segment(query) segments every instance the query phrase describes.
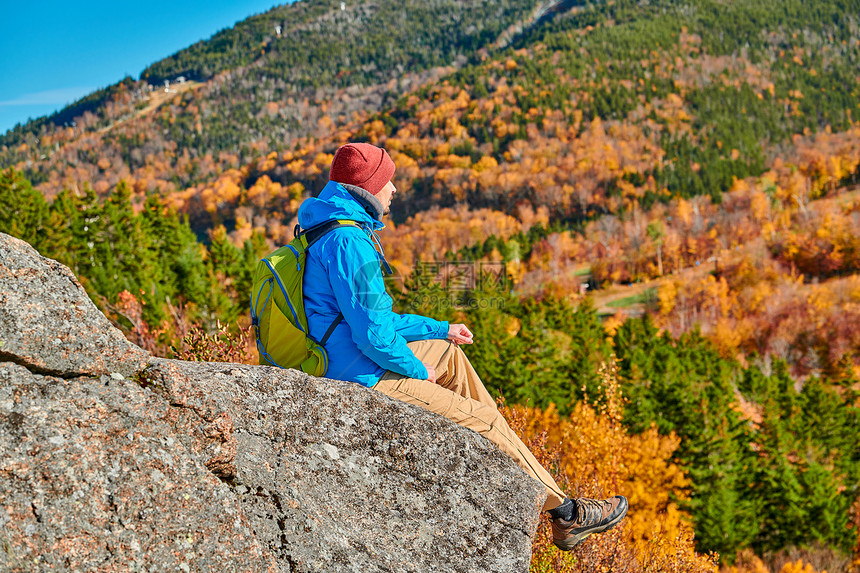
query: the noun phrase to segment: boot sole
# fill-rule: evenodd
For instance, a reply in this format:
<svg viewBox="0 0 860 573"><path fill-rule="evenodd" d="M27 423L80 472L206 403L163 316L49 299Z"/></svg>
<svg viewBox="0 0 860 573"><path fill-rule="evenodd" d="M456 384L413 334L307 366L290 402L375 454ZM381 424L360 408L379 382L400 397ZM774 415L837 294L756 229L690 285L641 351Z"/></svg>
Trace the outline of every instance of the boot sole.
<svg viewBox="0 0 860 573"><path fill-rule="evenodd" d="M592 528L581 532L563 540L553 540L554 545L562 551L570 551L585 539L592 534L606 531L613 528L626 516L628 508L627 502L625 497L624 506L624 510L615 518L611 521L603 525Z"/></svg>

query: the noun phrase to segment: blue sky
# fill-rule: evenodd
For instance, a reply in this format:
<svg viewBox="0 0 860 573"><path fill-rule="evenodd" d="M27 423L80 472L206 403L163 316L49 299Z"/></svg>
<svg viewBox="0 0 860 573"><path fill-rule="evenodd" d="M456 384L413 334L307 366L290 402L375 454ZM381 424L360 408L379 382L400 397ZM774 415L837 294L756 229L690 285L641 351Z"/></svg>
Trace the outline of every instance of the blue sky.
<svg viewBox="0 0 860 573"><path fill-rule="evenodd" d="M152 63L254 14L263 12L287 0L154 0L142 2L80 0L76 2L0 0L0 112L0 134L28 119L48 114L97 89L115 83L127 75L137 78L142 70Z"/></svg>

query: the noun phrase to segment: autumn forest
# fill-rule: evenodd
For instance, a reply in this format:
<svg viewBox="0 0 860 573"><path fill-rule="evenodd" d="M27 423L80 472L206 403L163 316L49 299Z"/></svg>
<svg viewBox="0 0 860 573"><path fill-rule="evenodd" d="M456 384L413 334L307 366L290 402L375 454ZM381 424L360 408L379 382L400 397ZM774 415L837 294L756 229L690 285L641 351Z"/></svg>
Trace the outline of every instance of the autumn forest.
<svg viewBox="0 0 860 573"><path fill-rule="evenodd" d="M860 117L860 3L856 0L753 0L546 2L515 0L350 1L300 0L245 20L55 114L20 125L0 136L0 231L20 237L73 270L98 306L136 343L161 356L256 363L247 306L256 260L291 239L299 205L324 187L335 148L350 140L386 147L397 165L392 213L380 235L394 273L387 282L398 309L468 324L477 342L465 350L513 425L570 491L589 496L621 492L632 502L627 524L565 555L553 549L545 521L535 541L531 571L709 571L802 573L860 571ZM359 25L375 33L343 35L338 30Z"/></svg>

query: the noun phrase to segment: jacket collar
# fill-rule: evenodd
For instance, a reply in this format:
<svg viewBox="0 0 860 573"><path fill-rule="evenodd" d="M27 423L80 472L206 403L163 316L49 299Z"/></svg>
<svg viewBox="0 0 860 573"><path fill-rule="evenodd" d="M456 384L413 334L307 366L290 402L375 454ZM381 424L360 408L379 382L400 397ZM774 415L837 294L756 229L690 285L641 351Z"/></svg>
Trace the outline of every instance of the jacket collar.
<svg viewBox="0 0 860 573"><path fill-rule="evenodd" d="M302 228L308 229L332 219L342 219L353 220L366 227L371 231L382 229L385 225L381 222L382 208L381 202L371 194L362 188L350 185L346 186L330 180L317 197L306 199L301 205L298 211L298 222Z"/></svg>
<svg viewBox="0 0 860 573"><path fill-rule="evenodd" d="M359 202L368 214L376 220L380 222L384 213L384 208L378 198L366 190L358 186L347 184L341 184L355 200Z"/></svg>

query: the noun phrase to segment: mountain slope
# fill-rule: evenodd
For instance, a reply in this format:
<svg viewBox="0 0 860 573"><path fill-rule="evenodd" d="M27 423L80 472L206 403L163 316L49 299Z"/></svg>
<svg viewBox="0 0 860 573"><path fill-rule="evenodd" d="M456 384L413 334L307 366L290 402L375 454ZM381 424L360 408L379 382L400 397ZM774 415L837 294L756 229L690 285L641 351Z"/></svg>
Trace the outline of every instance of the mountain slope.
<svg viewBox="0 0 860 573"><path fill-rule="evenodd" d="M0 138L0 146L13 148L24 143L33 145L36 139L78 119L78 131L103 127L142 103L153 89L162 87L165 80L175 82L179 77L212 83L203 98L215 104L218 112L206 114L200 121L202 137L186 139L171 131L167 139L196 149L202 154L235 148L259 138L284 146L293 135L292 129L303 134L301 116L288 110L310 97L318 101L333 94L332 89L353 86L372 86L435 67L474 57L477 50L490 44L505 30L530 17L539 4L538 0L483 0L465 3L452 0L413 1L343 2L335 0L303 0L249 18L143 70L139 83L128 79L88 96L57 114L19 126ZM19 157L5 152L0 158L0 166L9 165ZM272 102L288 108L283 114L269 112ZM87 111L96 116L80 121L80 115ZM180 125L194 128L194 122L184 123L180 116Z"/></svg>
<svg viewBox="0 0 860 573"><path fill-rule="evenodd" d="M81 117L74 128L50 130L6 148L0 155L38 185L35 192L12 170L0 180L0 231L9 227L75 268L85 284L138 337L165 346L188 331L183 321L246 320L251 269L261 253L290 239L299 203L322 188L334 150L347 139L384 145L396 160L398 194L382 237L388 259L400 273L391 283L400 310L465 321L484 342L467 349L486 383L516 401L569 413L586 397L602 402L601 364L618 357L627 424L680 440L676 457L692 481L688 503L700 548L721 551L728 562L745 547L767 554L821 542L835 566L819 561L816 569L839 570L856 537L848 510L856 501L860 463L855 452L860 362L860 278L860 129L854 119L860 104L860 4L859 0L617 1L573 7L549 19L538 10L501 29L498 39L451 64L392 76L338 57L318 68L332 83L315 88L304 67L271 73L284 60L268 42L265 21L246 34L222 35L218 49L204 45L152 69L197 78L169 90L131 81L113 92L96 115ZM338 4L305 3L326 8L284 34L330 33L330 22L346 18ZM450 281L457 267L498 270L477 288L450 293L434 283ZM362 52L371 46L344 40L351 53L397 68L404 54ZM425 62L453 54L442 29ZM381 3L365 3L359 17L371 18Z"/></svg>

